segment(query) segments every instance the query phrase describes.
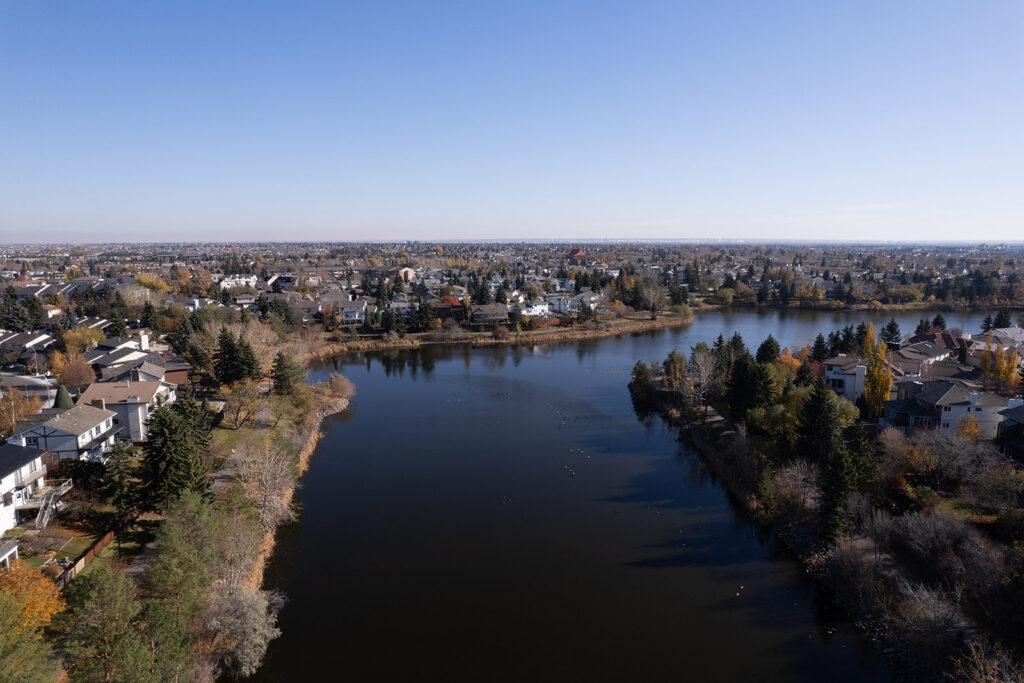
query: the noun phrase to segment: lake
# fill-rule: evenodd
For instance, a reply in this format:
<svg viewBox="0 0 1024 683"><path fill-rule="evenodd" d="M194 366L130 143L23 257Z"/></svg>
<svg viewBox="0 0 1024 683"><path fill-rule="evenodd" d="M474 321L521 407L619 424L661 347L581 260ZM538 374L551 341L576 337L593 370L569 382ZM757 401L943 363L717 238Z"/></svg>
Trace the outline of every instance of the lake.
<svg viewBox="0 0 1024 683"><path fill-rule="evenodd" d="M663 680L856 681L891 680L891 670L772 536L743 518L697 459L659 420L645 425L635 415L626 385L635 360L662 360L670 350L739 331L753 351L768 333L795 349L818 334L864 318L863 312L705 312L688 327L589 342L520 348L438 348L347 356L313 369L316 377L338 369L355 382L358 392L349 409L325 422L326 433L297 494L301 519L281 529L265 583L289 596L279 622L284 634L272 644L257 680L445 681L659 681ZM977 331L983 316L944 314L949 325ZM905 333L911 333L922 313L896 315ZM876 327L891 316L875 315Z"/></svg>

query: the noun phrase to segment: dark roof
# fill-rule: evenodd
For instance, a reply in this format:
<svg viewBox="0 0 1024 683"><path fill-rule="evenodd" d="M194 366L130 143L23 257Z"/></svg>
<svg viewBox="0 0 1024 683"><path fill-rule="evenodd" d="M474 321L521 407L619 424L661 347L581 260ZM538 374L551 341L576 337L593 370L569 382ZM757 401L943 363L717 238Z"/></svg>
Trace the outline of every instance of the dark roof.
<svg viewBox="0 0 1024 683"><path fill-rule="evenodd" d="M45 453L45 451L33 448L25 447L7 443L0 444L0 476L4 476L29 463L34 459L42 457Z"/></svg>

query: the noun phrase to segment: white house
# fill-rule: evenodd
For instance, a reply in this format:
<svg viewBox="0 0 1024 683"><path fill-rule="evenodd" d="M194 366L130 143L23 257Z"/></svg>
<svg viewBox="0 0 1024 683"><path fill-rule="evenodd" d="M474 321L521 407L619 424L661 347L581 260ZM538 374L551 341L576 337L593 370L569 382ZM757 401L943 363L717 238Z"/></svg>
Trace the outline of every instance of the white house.
<svg viewBox="0 0 1024 683"><path fill-rule="evenodd" d="M113 423L121 428L119 434L121 438L129 438L135 442L143 442L147 440L148 434L147 422L151 414L163 404L173 402L176 398L175 389L162 381L130 381L124 382L111 382L93 383L86 388L79 400L80 404L86 404L117 413Z"/></svg>
<svg viewBox="0 0 1024 683"><path fill-rule="evenodd" d="M824 379L827 386L837 393L853 403L863 395L867 361L859 356L849 356L844 353L824 361Z"/></svg>
<svg viewBox="0 0 1024 683"><path fill-rule="evenodd" d="M7 441L11 444L51 451L54 459L74 459L105 462L107 452L113 445L115 436L121 427L112 422L117 415L114 411L103 409L83 403L56 415L52 409L17 424L14 433Z"/></svg>
<svg viewBox="0 0 1024 683"><path fill-rule="evenodd" d="M47 486L45 480L47 471L43 461L46 453L42 450L7 443L0 445L0 534L28 518L38 517L42 507L51 508L56 506L57 498L71 486L70 480L57 487ZM17 558L17 550L4 545L0 550L0 563L8 565L11 557ZM41 517L43 526L53 509L49 509Z"/></svg>
<svg viewBox="0 0 1024 683"><path fill-rule="evenodd" d="M550 304L546 301L529 301L519 305L520 312L523 316L527 317L546 316L550 314Z"/></svg>
<svg viewBox="0 0 1024 683"><path fill-rule="evenodd" d="M353 324L361 324L365 322L367 305L365 300L360 299L355 301L339 304L338 311L341 317L341 322L346 325Z"/></svg>
<svg viewBox="0 0 1024 683"><path fill-rule="evenodd" d="M959 424L969 416L973 417L979 424L979 439L993 439L997 434L999 424L1003 419L1002 411L1020 405L1020 399L1009 400L992 393L983 391L968 383L952 380L938 380L926 382L915 379L902 382L898 385L897 400L886 401L881 425L894 427L907 434L920 427L938 429L944 431L956 431Z"/></svg>

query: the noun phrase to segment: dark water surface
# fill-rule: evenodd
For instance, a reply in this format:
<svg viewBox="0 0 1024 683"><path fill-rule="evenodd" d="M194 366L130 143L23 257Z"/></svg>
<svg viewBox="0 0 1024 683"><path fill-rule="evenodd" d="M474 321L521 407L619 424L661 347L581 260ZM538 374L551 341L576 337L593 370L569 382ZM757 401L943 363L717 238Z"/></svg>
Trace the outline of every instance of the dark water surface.
<svg viewBox="0 0 1024 683"><path fill-rule="evenodd" d="M289 595L279 623L284 633L273 643L257 680L447 681L650 681L675 680L844 681L889 680L892 674L873 649L803 575L799 565L768 535L738 515L721 487L708 477L697 460L659 421L645 427L634 414L626 385L634 361L661 359L672 349L739 330L752 348L770 331L786 346L807 343L818 331L861 319L858 314L746 312L704 314L689 328L592 342L521 349L448 349L357 355L323 366L321 373L337 367L356 383L358 394L347 412L332 419L299 492L301 521L281 530L266 584ZM982 316L945 316L950 324L976 329ZM897 317L909 332L920 315Z"/></svg>

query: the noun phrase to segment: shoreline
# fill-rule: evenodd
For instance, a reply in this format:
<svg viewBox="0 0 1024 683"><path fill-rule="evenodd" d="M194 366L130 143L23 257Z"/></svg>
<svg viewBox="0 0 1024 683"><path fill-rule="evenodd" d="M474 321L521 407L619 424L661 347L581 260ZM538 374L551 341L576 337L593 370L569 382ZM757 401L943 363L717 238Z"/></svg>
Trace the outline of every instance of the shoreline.
<svg viewBox="0 0 1024 683"><path fill-rule="evenodd" d="M329 417L344 411L350 404L350 399L341 397L328 397L318 396L316 400L317 405L309 421L308 435L296 455L296 476L293 485L282 492L280 500L287 506L291 505L295 492L309 467L309 463L324 434L323 423ZM254 589L263 588L266 567L276 547L277 528L265 534L252 569L242 583Z"/></svg>

